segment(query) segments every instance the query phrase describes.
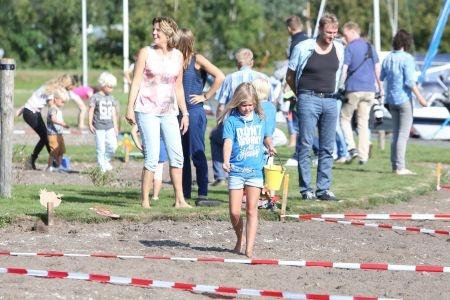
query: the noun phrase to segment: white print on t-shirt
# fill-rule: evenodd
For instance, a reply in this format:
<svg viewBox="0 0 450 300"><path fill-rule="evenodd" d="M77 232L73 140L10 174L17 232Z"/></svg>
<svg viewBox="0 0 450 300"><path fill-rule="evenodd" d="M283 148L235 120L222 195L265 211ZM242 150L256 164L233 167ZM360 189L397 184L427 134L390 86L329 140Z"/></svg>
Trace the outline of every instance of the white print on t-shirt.
<svg viewBox="0 0 450 300"><path fill-rule="evenodd" d="M260 138L262 134L262 125L254 125L252 126L248 126L236 129L237 133L237 135L238 145L241 147L245 145L251 145L260 143Z"/></svg>
<svg viewBox="0 0 450 300"><path fill-rule="evenodd" d="M258 157L260 150L259 144L261 143L262 125L256 125L252 126L248 126L241 128L236 129L238 145L239 145L240 151L237 157L237 161L241 161L250 157Z"/></svg>
<svg viewBox="0 0 450 300"><path fill-rule="evenodd" d="M100 101L99 104L99 119L104 120L108 120L112 119L112 115L113 103L112 101Z"/></svg>

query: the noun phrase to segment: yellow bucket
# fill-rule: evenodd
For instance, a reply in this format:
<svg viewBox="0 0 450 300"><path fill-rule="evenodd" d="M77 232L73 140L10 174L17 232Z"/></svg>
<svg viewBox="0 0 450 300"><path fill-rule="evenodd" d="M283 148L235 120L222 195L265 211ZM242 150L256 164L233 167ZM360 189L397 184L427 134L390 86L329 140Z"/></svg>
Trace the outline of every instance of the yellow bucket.
<svg viewBox="0 0 450 300"><path fill-rule="evenodd" d="M285 172L284 168L280 165L266 165L264 167L265 183L265 187L270 190L279 190L281 187L282 182Z"/></svg>

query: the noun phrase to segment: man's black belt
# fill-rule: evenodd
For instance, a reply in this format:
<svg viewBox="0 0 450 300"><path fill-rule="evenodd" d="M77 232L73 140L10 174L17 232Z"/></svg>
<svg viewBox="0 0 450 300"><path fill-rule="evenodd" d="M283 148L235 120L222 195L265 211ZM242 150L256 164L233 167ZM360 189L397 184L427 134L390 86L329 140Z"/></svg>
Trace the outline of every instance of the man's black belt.
<svg viewBox="0 0 450 300"><path fill-rule="evenodd" d="M336 98L336 94L334 93L330 93L318 92L310 90L301 90L300 89L299 94L305 94L310 95L321 98Z"/></svg>

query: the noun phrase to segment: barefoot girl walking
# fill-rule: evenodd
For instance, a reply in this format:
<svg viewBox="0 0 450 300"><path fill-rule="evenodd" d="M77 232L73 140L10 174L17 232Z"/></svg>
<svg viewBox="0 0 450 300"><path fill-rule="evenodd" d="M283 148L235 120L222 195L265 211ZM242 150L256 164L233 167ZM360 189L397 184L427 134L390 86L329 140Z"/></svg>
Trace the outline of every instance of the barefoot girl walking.
<svg viewBox="0 0 450 300"><path fill-rule="evenodd" d="M237 241L234 251L241 252L246 243L245 253L248 257L252 257L258 222L257 204L263 184L263 167L265 163L264 154L264 145L268 148L269 154L274 155L276 151L272 144L272 139L268 133L262 109L255 90L251 83L243 83L237 87L232 99L225 109L218 121L224 124L223 140L224 138L223 154L224 158L223 169L229 173L229 209L231 222L237 237ZM243 232L243 220L241 216L241 208L244 189L246 194L246 233L244 239Z"/></svg>

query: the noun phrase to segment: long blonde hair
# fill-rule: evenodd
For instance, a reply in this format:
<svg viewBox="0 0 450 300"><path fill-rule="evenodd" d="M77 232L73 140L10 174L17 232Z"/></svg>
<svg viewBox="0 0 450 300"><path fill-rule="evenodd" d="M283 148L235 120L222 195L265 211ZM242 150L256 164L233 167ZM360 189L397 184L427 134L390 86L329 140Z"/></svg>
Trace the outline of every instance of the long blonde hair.
<svg viewBox="0 0 450 300"><path fill-rule="evenodd" d="M45 94L49 95L59 88L63 88L69 91L71 87L74 87L76 82L73 76L68 74L64 74L60 76L45 83Z"/></svg>
<svg viewBox="0 0 450 300"><path fill-rule="evenodd" d="M257 93L253 85L249 82L244 82L239 85L234 92L233 98L226 106L224 110L218 119L218 124L223 123L226 118L231 114L231 112L238 108L241 104L249 101L249 100L253 103L254 107L254 111L262 120L264 117L264 113L259 101Z"/></svg>
<svg viewBox="0 0 450 300"><path fill-rule="evenodd" d="M194 51L194 45L195 39L193 34L192 31L186 28L181 28L178 32L178 43L177 48L183 55L183 69L187 69L188 66L191 59L195 52Z"/></svg>
<svg viewBox="0 0 450 300"><path fill-rule="evenodd" d="M171 49L175 48L178 42L178 26L176 22L172 18L163 16L161 17L155 17L152 22L153 26L154 25L158 22L160 26L160 30L166 35L168 39L167 46L170 50Z"/></svg>

